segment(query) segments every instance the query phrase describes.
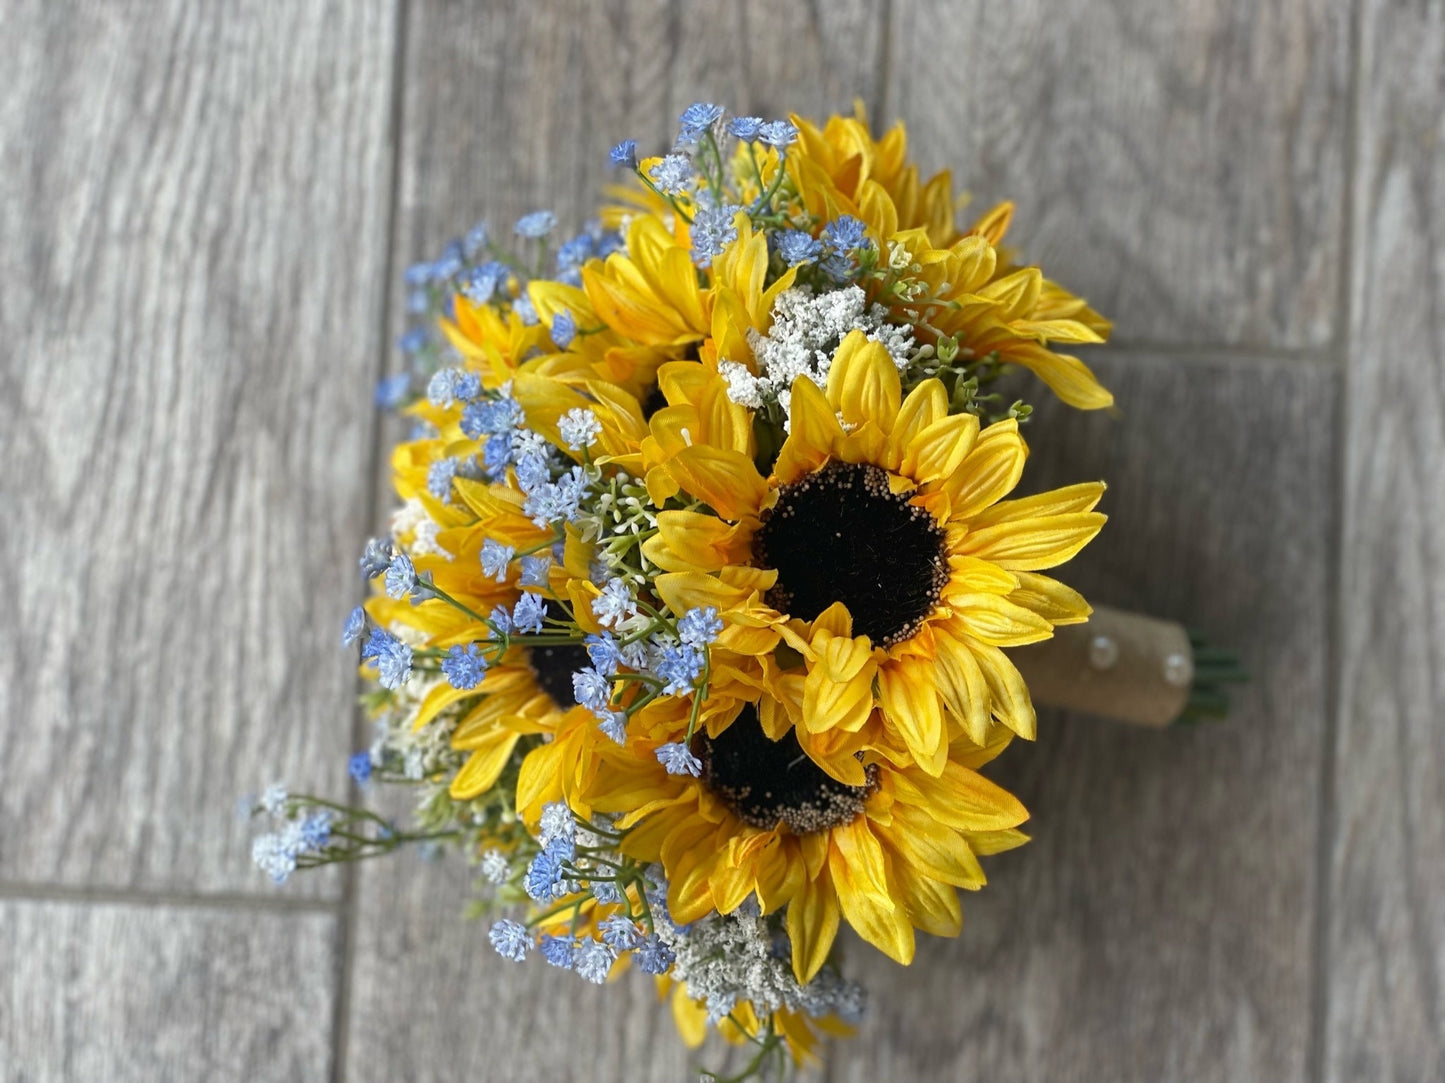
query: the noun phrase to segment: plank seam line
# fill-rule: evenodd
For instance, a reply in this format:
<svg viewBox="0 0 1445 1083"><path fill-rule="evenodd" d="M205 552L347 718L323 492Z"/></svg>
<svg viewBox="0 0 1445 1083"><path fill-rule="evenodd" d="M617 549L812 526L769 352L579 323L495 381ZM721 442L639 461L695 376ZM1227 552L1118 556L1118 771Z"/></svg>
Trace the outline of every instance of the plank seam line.
<svg viewBox="0 0 1445 1083"><path fill-rule="evenodd" d="M408 29L408 9L406 0L396 0L394 11L394 39L391 63L391 96L388 126L390 146L386 180L387 213L378 310L379 342L373 377L379 381L387 372L393 334L391 292L396 260L405 100L404 91ZM339 911L336 986L332 1024L332 1083L344 1083L348 1075L349 1029L351 1011L360 870L350 862L342 869L342 891ZM385 434L378 410L372 409L365 518L368 530L376 523L378 512L378 478L383 460L381 446ZM353 713L350 744L355 749L365 745L365 720L360 708ZM352 783L351 800L359 798L359 787Z"/></svg>
<svg viewBox="0 0 1445 1083"><path fill-rule="evenodd" d="M1340 248L1341 272L1337 306L1339 314L1335 331L1340 359L1336 388L1335 437L1333 444L1334 495L1327 567L1335 587L1326 596L1327 683L1319 776L1315 870L1314 924L1311 933L1309 1027L1305 1068L1306 1078L1323 1083L1328 1074L1328 1030L1330 1006L1330 940L1333 917L1332 864L1338 809L1338 744L1344 700L1342 661L1345 637L1343 624L1346 503L1348 495L1350 400L1349 357L1355 321L1353 279L1355 232L1362 145L1364 3L1359 0L1351 8L1348 44L1349 98L1345 121L1343 165L1344 193Z"/></svg>
<svg viewBox="0 0 1445 1083"><path fill-rule="evenodd" d="M22 882L0 882L0 901L68 903L100 906L125 905L160 908L252 910L279 913L338 913L342 904L340 899L308 898L280 895L272 897L234 892L193 892L84 886Z"/></svg>
<svg viewBox="0 0 1445 1083"><path fill-rule="evenodd" d="M1253 347L1237 344L1217 344L1153 343L1145 341L1123 340L1106 342L1095 349L1111 355L1193 360L1198 359L1291 365L1307 364L1326 369L1343 369L1347 363L1344 352L1331 346L1312 348ZM1086 351L1079 354L1086 362L1092 354Z"/></svg>

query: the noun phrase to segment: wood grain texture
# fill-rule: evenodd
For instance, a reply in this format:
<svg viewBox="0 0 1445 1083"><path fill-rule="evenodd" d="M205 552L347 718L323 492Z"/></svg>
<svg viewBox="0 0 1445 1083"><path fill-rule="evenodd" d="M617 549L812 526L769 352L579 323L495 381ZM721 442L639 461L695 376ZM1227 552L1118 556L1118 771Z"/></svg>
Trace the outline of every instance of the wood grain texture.
<svg viewBox="0 0 1445 1083"><path fill-rule="evenodd" d="M1363 10L1351 304L1353 319L1348 387L1342 582L1340 586L1339 721L1336 746L1337 810L1332 826L1325 1078L1332 1080L1412 1081L1445 1079L1445 684L1445 344L1445 35L1445 11L1436 3L1366 3Z"/></svg>
<svg viewBox="0 0 1445 1083"><path fill-rule="evenodd" d="M364 868L357 925L346 1077L354 1083L382 1083L403 1078L412 1083L447 1083L459 1079L516 1083L611 1083L616 1079L674 1081L688 1077L689 1054L679 1039L666 1006L658 1002L651 978L634 972L603 990L534 956L520 965L500 958L487 942L488 921L464 921L461 914L470 889L471 873L458 859L426 864L406 855Z"/></svg>
<svg viewBox="0 0 1445 1083"><path fill-rule="evenodd" d="M0 816L25 829L0 831L0 879L184 891L270 891L247 861L249 828L233 820L235 797L281 774L300 786L343 781L354 678L334 633L361 586L350 570L364 530L372 425L368 389L376 366L389 163L388 104L394 27L392 3L58 5L6 2L7 86L1 101L0 323L7 339L0 374L0 500L6 523L0 542L11 594L0 624ZM298 891L335 892L336 878L309 877Z"/></svg>
<svg viewBox="0 0 1445 1083"><path fill-rule="evenodd" d="M854 96L876 96L882 33L880 8L860 0L822 6L651 0L549 0L522 5L477 5L428 1L409 5L397 251L403 260L429 258L477 219L487 218L504 238L518 216L543 206L557 211L565 231L580 227L617 174L606 161L609 148L623 138L637 138L642 155L669 150L679 112L696 99L716 101L735 113L850 110Z"/></svg>
<svg viewBox="0 0 1445 1083"><path fill-rule="evenodd" d="M1227 344L1251 347L1321 347L1336 341L1344 192L1343 158L1348 78L1348 6L1329 0L1298 0L1262 5L1246 0L1200 0L1186 4L1144 4L1099 0L1060 5L1043 0L1003 5L973 0L894 3L885 120L905 119L919 158L933 168L947 168L986 205L1008 198L1019 204L1012 242L1117 320L1116 341L1178 344L1191 349Z"/></svg>
<svg viewBox="0 0 1445 1083"><path fill-rule="evenodd" d="M27 901L0 902L0 1079L7 1083L191 1083L320 1081L326 1079L331 1059L330 1034L335 983L336 918L323 914L269 914L257 909L166 908L146 906Z"/></svg>
<svg viewBox="0 0 1445 1083"><path fill-rule="evenodd" d="M1328 555L1332 518L1335 374L1320 366L1136 359L1100 363L1100 376L1116 392L1123 416L1083 415L1045 404L1028 430L1033 446L1027 488L1107 478L1105 532L1064 571L1091 599L1187 622L1241 651L1256 679L1238 695L1228 723L1154 732L1084 717L1042 712L1037 745L1015 743L992 773L1020 795L1032 813L1030 845L985 862L993 882L965 903L964 931L957 941L929 941L908 972L863 949L849 959L872 992L872 1018L857 1041L833 1057L831 1080L1236 1081L1302 1079L1309 1045L1318 802L1327 687Z"/></svg>

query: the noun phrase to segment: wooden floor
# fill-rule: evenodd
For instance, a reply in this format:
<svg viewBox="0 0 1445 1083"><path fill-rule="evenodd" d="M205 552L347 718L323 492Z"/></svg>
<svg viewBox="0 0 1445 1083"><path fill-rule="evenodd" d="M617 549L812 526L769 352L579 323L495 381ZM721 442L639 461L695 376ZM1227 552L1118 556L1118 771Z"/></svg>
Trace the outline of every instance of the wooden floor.
<svg viewBox="0 0 1445 1083"><path fill-rule="evenodd" d="M273 889L252 868L234 799L272 778L339 793L356 733L353 674L335 639L359 591L354 554L386 509L378 498L385 431L370 406L372 384L395 360L400 270L485 214L498 224L543 205L578 224L607 175L607 146L626 135L660 149L678 112L697 97L765 115L845 109L859 96L879 120L906 119L917 155L980 195L1017 199L1016 241L1118 322L1098 367L1119 398L1116 417L1047 410L1033 428L1035 482L1107 477L1110 526L1072 574L1098 600L1181 619L1242 650L1255 677L1227 725L1161 734L1054 714L1000 766L1033 811L1034 844L994 860L958 941L929 943L910 972L855 951L875 1007L859 1038L833 1055L827 1080L1441 1081L1445 1076L1445 8L1427 0L960 2L253 2L0 0L8 78L0 102L0 564L10 593L0 620L0 976L0 1079L102 1081L680 1080L690 1065L645 984L600 993L557 970L503 963L457 915L469 885L462 869L405 858Z"/></svg>

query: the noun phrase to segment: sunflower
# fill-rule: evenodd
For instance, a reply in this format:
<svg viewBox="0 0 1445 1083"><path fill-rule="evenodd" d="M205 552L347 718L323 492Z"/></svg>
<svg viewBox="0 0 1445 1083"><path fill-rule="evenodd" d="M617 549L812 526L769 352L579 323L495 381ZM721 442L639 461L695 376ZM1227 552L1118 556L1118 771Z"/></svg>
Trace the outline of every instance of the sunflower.
<svg viewBox="0 0 1445 1083"><path fill-rule="evenodd" d="M546 595L548 618L561 618L595 593L588 579L592 549L570 528L559 546L553 529L538 527L524 511L524 498L510 477L494 484L445 471L445 488L434 485L435 466L478 453L478 442L461 433L457 406L421 403L411 413L431 424L440 435L399 444L393 457L393 484L404 503L393 524L393 538L410 557L418 575L450 599L407 600L378 593L365 602L368 613L381 627L410 629L413 641L438 653L485 639L491 634L484 621L497 607L512 607L527 588ZM576 704L571 675L588 664L587 650L581 642L510 648L470 688L442 682L431 690L420 705L412 722L418 730L446 712L454 712L458 719L451 731L451 747L469 754L449 786L453 798L471 799L492 788L519 749L565 729L569 717L592 720L591 714ZM543 553L546 579L523 588L520 554ZM487 568L484 552L490 546L505 554L500 570ZM587 762L579 757L570 764L585 773Z"/></svg>
<svg viewBox="0 0 1445 1083"><path fill-rule="evenodd" d="M907 138L905 126L899 122L877 141L871 136L862 102L858 102L853 117L834 115L821 126L795 114L789 118L799 132L799 147L787 159L789 172L807 208L825 219L841 213L857 213L876 228L888 226L890 231L922 228L933 246L944 249L958 237L951 174L945 170L921 183L917 166L907 161Z"/></svg>
<svg viewBox="0 0 1445 1083"><path fill-rule="evenodd" d="M975 771L1008 744L1004 733L982 749L957 745L937 777L914 766L896 766L884 757L864 754L865 780L861 786L844 785L811 762L791 733L772 741L763 730L759 717L771 709L766 699L737 703L711 734L700 728L692 740L701 765L699 775L671 774L657 761L657 748L687 735L687 711L677 710L669 723L631 734L623 747L601 737L593 726L578 725L582 743L592 745L595 768L579 796L588 809L617 816L622 852L639 861L661 863L668 880L667 906L672 921L685 925L714 911L727 915L754 894L763 915L785 911L794 972L801 983L813 978L828 957L841 920L896 961L907 964L915 951L915 930L946 937L958 934L962 919L955 888L978 889L986 882L977 857L1010 849L1027 840L1017 829L1028 815L1014 797ZM544 745L529 757L547 758Z"/></svg>
<svg viewBox="0 0 1445 1083"><path fill-rule="evenodd" d="M794 724L810 733L862 733L879 748L936 776L945 769L949 745L962 733L981 746L988 741L991 717L1024 737L1034 736L1034 712L1024 682L1002 649L1049 639L1056 625L1083 622L1091 610L1076 592L1039 572L1070 559L1098 532L1105 518L1093 510L1105 487L1091 482L1016 500L1003 500L1020 479L1027 448L1013 420L981 428L972 414L948 414L945 392L937 380L925 380L903 399L897 367L884 349L855 331L846 337L831 362L825 391L802 376L792 386L790 433L767 476L754 463L749 435L716 410L709 426L698 409L698 431L682 433L666 409L653 417L652 436L666 447L660 469L686 494L710 510L663 510L643 553L660 568L654 589L674 612L712 604L730 625L775 633L794 652L773 686ZM720 378L703 373L696 401L725 401ZM754 650L773 651L766 635L748 634Z"/></svg>
<svg viewBox="0 0 1445 1083"><path fill-rule="evenodd" d="M921 344L948 343L966 361L992 360L1029 369L1066 403L1085 410L1109 407L1114 399L1080 359L1055 347L1104 342L1111 323L1080 298L1031 267L1018 265L1003 244L1015 208L1008 201L994 206L963 229L956 218L964 198L955 198L950 172L944 170L925 180L907 157L907 132L901 122L875 140L860 102L853 117L832 116L820 126L797 114L789 117L799 137L786 154L741 143L733 153L731 176L740 203L751 204L779 181L775 197L790 226L817 236L822 227L851 215L864 223L878 250L882 273L861 279L870 300L888 307L896 323L911 325ZM690 235L686 217L694 202L686 195L669 203L650 190L615 188L614 192L625 203L603 215L611 223L652 221L639 274L625 274L626 256L609 276L630 299L632 320L608 325L652 337L680 333L691 312L691 331L702 331L706 322L691 302L691 281L682 271ZM675 298L655 272L662 269L657 255L670 247L677 267L667 280L685 293ZM717 339L715 356L746 364L752 359L749 348ZM658 160L642 162L643 173Z"/></svg>

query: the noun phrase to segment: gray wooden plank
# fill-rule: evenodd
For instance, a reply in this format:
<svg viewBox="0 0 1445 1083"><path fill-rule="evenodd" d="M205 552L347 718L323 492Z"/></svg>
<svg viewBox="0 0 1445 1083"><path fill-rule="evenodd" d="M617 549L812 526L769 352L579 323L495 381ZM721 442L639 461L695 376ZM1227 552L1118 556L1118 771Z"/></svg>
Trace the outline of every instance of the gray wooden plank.
<svg viewBox="0 0 1445 1083"><path fill-rule="evenodd" d="M689 1052L677 1036L667 1005L658 1002L651 977L634 971L602 989L586 983L575 974L550 967L537 955L520 964L501 959L487 941L487 921L466 921L461 915L470 887L471 873L460 860L424 863L406 854L364 868L356 926L346 1078L357 1083L385 1083L402 1078L414 1083L447 1083L455 1079L506 1080L510 1083L550 1083L555 1080L606 1083L619 1079L672 1081L688 1077Z"/></svg>
<svg viewBox="0 0 1445 1083"><path fill-rule="evenodd" d="M1341 579L1339 589L1339 717L1335 754L1337 806L1332 835L1328 942L1322 957L1328 973L1324 1077L1333 1080L1420 1080L1445 1078L1445 699L1445 523L1445 261L1445 13L1438 4L1363 4L1351 283L1351 332Z"/></svg>
<svg viewBox="0 0 1445 1083"><path fill-rule="evenodd" d="M565 229L580 226L613 176L606 153L617 140L629 137L656 151L670 145L678 113L695 99L714 100L735 112L851 111L853 95L876 96L882 38L881 9L862 0L826 5L551 1L532 4L473 6L435 2L408 5L396 252L403 261L426 258L480 217L505 232L518 215L544 206L556 211ZM494 956L481 929L457 918L466 886L457 868L418 867L405 858L363 867L359 875L355 960L346 1057L348 1079L452 1079L468 1069L484 1078L674 1080L689 1062L664 1005L657 1004L647 981L631 975L625 989L600 991L538 961L520 968ZM596 1048L581 1063L571 1033Z"/></svg>
<svg viewBox="0 0 1445 1083"><path fill-rule="evenodd" d="M947 167L986 204L1009 197L1019 203L1013 242L1116 320L1116 341L1203 347L1312 348L1336 342L1344 195L1343 150L1347 106L1349 5L1326 0L1293 0L1264 6L1247 0L1200 0L1185 5L1096 0L1061 5L1043 0L1002 5L979 1L912 0L894 5L885 120L905 118L918 156L932 167Z"/></svg>
<svg viewBox="0 0 1445 1083"><path fill-rule="evenodd" d="M34 1L6 3L7 89L0 103L0 321L6 337L0 389L0 505L6 510L0 552L12 590L0 626L0 814L12 828L0 833L0 879L188 891L270 891L248 863L248 828L233 819L235 797L279 774L311 787L345 780L354 674L339 650L335 628L361 587L353 571L370 487L370 383L378 359L377 311L385 249L394 4L116 4L77 8ZM315 877L299 890L335 892L337 879Z"/></svg>
<svg viewBox="0 0 1445 1083"><path fill-rule="evenodd" d="M829 1079L1204 1081L1302 1078L1309 1044L1318 799L1327 690L1328 559L1332 516L1336 373L1310 364L1131 359L1102 360L1097 370L1118 397L1122 417L1072 413L1047 403L1027 428L1033 451L1025 485L1040 487L1102 476L1111 485L1103 506L1111 517L1101 536L1064 571L1091 599L1187 622L1241 651L1254 676L1226 723L1158 732L1053 712L1042 713L1037 745L1017 743L997 763L994 776L1017 792L1032 812L1030 845L985 862L993 882L966 900L962 937L928 944L907 972L865 950L849 960L873 988L873 1017L853 1046L835 1057Z"/></svg>
<svg viewBox="0 0 1445 1083"><path fill-rule="evenodd" d="M29 901L0 902L0 1079L7 1083L92 1080L113 1083L192 1083L199 1080L291 1083L324 1079L329 1071L336 967L337 919L329 914L269 913L259 909L181 908Z"/></svg>
<svg viewBox="0 0 1445 1083"><path fill-rule="evenodd" d="M608 183L618 179L607 163L608 148L623 138L637 138L642 153L659 153L670 147L678 114L694 100L714 100L734 113L851 112L855 95L871 101L879 91L882 9L860 0L817 6L695 0L675 4L657 0L551 0L523 5L472 5L437 1L408 5L408 37L397 250L403 259L428 258L477 219L485 217L504 235L518 216L544 206L557 211L565 229L580 227Z"/></svg>

